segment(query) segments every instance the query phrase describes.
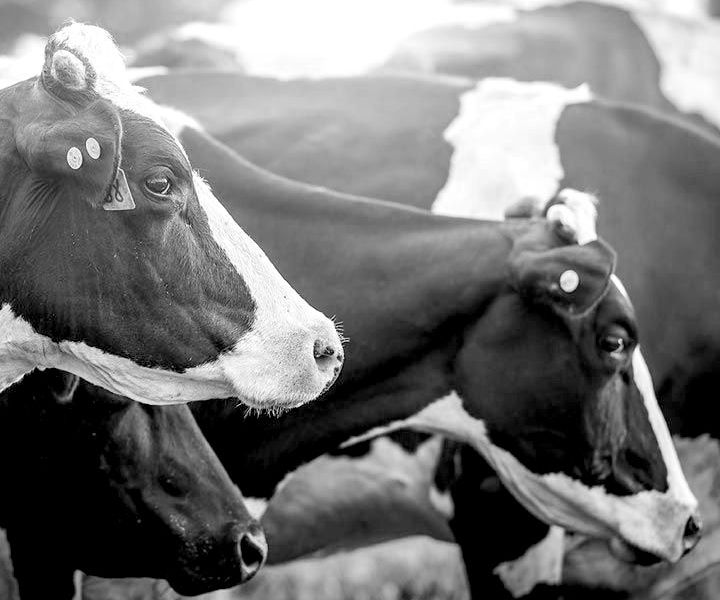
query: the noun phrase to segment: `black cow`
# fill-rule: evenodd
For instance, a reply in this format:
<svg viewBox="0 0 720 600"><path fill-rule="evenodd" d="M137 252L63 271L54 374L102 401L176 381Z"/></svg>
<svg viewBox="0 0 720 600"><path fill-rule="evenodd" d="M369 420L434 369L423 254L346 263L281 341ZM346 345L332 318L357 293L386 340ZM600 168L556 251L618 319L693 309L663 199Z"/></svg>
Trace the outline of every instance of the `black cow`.
<svg viewBox="0 0 720 600"><path fill-rule="evenodd" d="M22 600L73 598L73 573L76 568L92 574L121 577L138 576L166 578L179 593L196 594L235 585L251 578L264 562L267 548L261 526L250 516L239 493L201 433L187 406L157 407L133 402L81 381L76 376L58 371L31 374L0 396L0 470L3 492L0 496L0 526L6 528Z"/></svg>

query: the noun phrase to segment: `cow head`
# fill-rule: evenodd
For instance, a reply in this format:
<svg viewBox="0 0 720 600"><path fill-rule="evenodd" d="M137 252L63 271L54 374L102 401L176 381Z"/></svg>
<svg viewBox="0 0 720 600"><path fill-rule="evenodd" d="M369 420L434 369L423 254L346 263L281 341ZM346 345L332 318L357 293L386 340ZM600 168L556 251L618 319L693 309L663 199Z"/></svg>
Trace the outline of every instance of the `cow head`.
<svg viewBox="0 0 720 600"><path fill-rule="evenodd" d="M485 343L492 342L494 349L481 364L473 359L470 345L459 365L461 395L482 403L482 397L496 398L503 411L483 407L488 436L494 446L513 457L550 490L563 489L564 496L586 506L589 512L613 510L623 539L657 557L677 559L698 541L699 525L695 512L697 504L679 468L678 460L654 395L652 383L638 346L639 339L633 307L619 280L613 275L615 256L611 249L594 234L595 207L590 197L571 192L548 208L547 233L537 238L536 234L518 237L509 260L510 278L509 293L500 296L475 334ZM494 378L488 375L498 368L512 369L513 378ZM528 501L531 511L537 512L538 506ZM553 512L555 504L551 499L548 514ZM588 526L573 522L574 529Z"/></svg>
<svg viewBox="0 0 720 600"><path fill-rule="evenodd" d="M203 181L194 173L183 149L158 116L155 106L130 85L120 53L106 32L95 27L72 23L55 33L48 42L42 75L0 91L0 364L0 389L4 389L34 368L60 367L107 389L143 402L166 403L235 396L255 408L286 408L314 399L333 382L342 362L342 347L332 322L306 304L276 271L264 254L232 220Z"/></svg>
<svg viewBox="0 0 720 600"><path fill-rule="evenodd" d="M51 370L30 375L6 393L3 410L5 456L13 456L3 468L7 486L1 518L8 526L20 587L38 586L38 562L47 560L47 547L38 540L50 538L60 542L63 550L49 559L66 566L71 578L73 569L111 577L145 576L167 579L178 592L193 595L235 585L251 578L263 563L268 549L260 524L247 511L240 494L207 443L186 406L149 406L123 399L62 372Z"/></svg>
<svg viewBox="0 0 720 600"><path fill-rule="evenodd" d="M456 395L448 396L413 419L424 429L449 432L455 437L464 427L466 441L477 448L517 499L542 521L598 537L614 539L613 546L640 561L677 560L698 542L700 530L696 501L687 484L653 390L652 382L639 348L639 337L633 308L621 283L613 274L615 253L594 235L595 208L589 197L575 192L550 208L546 222L518 222L500 291L467 335L455 365ZM466 425L461 425L449 415L465 414Z"/></svg>

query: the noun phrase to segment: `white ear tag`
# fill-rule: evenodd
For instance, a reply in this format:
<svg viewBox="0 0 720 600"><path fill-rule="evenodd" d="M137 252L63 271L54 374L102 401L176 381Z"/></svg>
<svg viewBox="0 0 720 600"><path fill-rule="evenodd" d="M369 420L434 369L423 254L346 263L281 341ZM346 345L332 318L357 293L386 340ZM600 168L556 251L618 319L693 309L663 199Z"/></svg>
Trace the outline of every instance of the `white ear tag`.
<svg viewBox="0 0 720 600"><path fill-rule="evenodd" d="M73 146L68 151L66 155L66 160L71 169L76 170L80 169L82 165L83 161L82 153L78 148Z"/></svg>
<svg viewBox="0 0 720 600"><path fill-rule="evenodd" d="M576 271L572 270L566 270L561 274L559 282L561 289L566 293L571 293L575 291L579 286L580 280L579 276Z"/></svg>
<svg viewBox="0 0 720 600"><path fill-rule="evenodd" d="M123 170L119 167L117 176L103 205L103 209L107 211L118 211L131 210L136 207L133 197L129 188L125 174Z"/></svg>

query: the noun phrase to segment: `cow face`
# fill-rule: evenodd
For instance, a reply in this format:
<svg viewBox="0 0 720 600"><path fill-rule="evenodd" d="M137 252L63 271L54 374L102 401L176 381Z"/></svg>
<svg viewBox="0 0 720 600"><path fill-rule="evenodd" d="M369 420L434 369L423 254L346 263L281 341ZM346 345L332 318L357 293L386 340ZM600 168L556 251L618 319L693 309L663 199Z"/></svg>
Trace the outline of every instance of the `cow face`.
<svg viewBox="0 0 720 600"><path fill-rule="evenodd" d="M457 391L465 411L483 423L482 431L474 433L475 445L525 507L545 521L607 538L616 534L648 554L634 553L638 559L654 560L656 556L675 561L698 541L700 525L695 514L697 503L684 478L638 345L638 335L633 308L620 282L613 276L614 252L594 235L593 227L576 227L587 220L581 211L566 209L548 221L546 229L518 235L509 259L509 286L494 300L467 338L456 363ZM617 523L616 531L611 533L608 523ZM578 234L585 244L573 243ZM589 208L582 201L577 208Z"/></svg>
<svg viewBox="0 0 720 600"><path fill-rule="evenodd" d="M342 364L342 347L332 322L306 304L275 270L263 253L230 218L204 182L192 170L184 150L156 115L155 107L129 84L120 55L105 31L75 23L54 34L48 42L42 75L0 92L0 390L34 368L59 367L117 393L148 403L166 403L235 396L254 408L289 408L315 398L333 382Z"/></svg>
<svg viewBox="0 0 720 600"><path fill-rule="evenodd" d="M74 569L105 576L145 576L167 579L179 593L193 595L235 585L251 578L263 563L268 549L259 523L250 516L238 491L207 443L186 406L153 407L123 399L59 371L31 374L6 395L4 422L13 424L2 437L13 453L9 486L17 496L5 501L4 519L8 526L21 587L39 584L23 580L25 563L29 563L29 578L35 581L39 561L45 561L46 547L36 541L48 537L62 541L63 553L51 559ZM8 513L7 504L15 505Z"/></svg>

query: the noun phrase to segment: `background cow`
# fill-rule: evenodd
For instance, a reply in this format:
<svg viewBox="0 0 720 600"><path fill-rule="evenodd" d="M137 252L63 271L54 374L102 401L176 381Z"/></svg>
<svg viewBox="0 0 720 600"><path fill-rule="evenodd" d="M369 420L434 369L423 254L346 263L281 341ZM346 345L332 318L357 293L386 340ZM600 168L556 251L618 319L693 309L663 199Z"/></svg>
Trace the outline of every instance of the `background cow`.
<svg viewBox="0 0 720 600"><path fill-rule="evenodd" d="M23 600L73 597L73 570L108 576L149 576L166 578L179 593L195 594L242 583L252 577L263 563L268 549L259 523L250 516L237 489L206 442L187 407L155 407L132 402L81 381L75 376L53 370L30 375L2 395L0 406L2 494L0 498L0 525L8 531L15 577ZM47 540L61 550L48 549Z"/></svg>

